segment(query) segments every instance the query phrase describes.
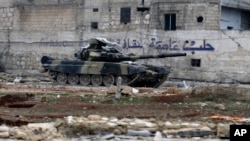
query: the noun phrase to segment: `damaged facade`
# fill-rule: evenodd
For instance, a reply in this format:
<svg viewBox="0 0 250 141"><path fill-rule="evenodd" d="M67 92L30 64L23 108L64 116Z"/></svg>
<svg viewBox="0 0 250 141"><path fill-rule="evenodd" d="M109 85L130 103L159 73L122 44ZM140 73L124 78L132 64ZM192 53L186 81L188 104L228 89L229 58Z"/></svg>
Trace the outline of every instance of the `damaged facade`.
<svg viewBox="0 0 250 141"><path fill-rule="evenodd" d="M16 70L22 72L33 70L36 71L40 69L40 59L43 55L47 55L62 58L72 58L75 51L86 44L86 40L92 37L104 37L110 40L121 44L125 53L148 54L186 52L189 56L178 58L171 58L156 60L144 60L139 63L144 63L171 66L173 70L169 78L214 82L231 83L249 83L249 61L250 48L248 48L250 32L248 31L250 27L250 2L247 0L42 0L0 0L0 53L1 67L8 71Z"/></svg>

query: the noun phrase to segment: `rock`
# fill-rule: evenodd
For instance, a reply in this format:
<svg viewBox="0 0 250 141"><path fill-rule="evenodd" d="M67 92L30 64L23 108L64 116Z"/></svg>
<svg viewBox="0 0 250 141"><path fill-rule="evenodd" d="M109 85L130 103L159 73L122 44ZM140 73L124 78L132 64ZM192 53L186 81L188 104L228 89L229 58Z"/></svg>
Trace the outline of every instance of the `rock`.
<svg viewBox="0 0 250 141"><path fill-rule="evenodd" d="M168 88L162 91L161 94L177 94L181 91L176 87L168 87Z"/></svg>
<svg viewBox="0 0 250 141"><path fill-rule="evenodd" d="M186 122L182 122L184 123L181 123L181 127L184 128L186 128L190 126L190 123Z"/></svg>
<svg viewBox="0 0 250 141"><path fill-rule="evenodd" d="M115 138L114 134L109 134L104 136L100 139L105 140L109 140Z"/></svg>
<svg viewBox="0 0 250 141"><path fill-rule="evenodd" d="M174 123L169 122L165 122L165 126L164 129L180 129L181 127L182 126L178 123L172 124Z"/></svg>
<svg viewBox="0 0 250 141"><path fill-rule="evenodd" d="M54 124L54 125L56 128L61 126L65 123L64 122L62 119L57 119Z"/></svg>
<svg viewBox="0 0 250 141"><path fill-rule="evenodd" d="M220 123L218 124L217 125L217 137L221 137L219 138L224 137L229 137L230 124L224 124Z"/></svg>
<svg viewBox="0 0 250 141"><path fill-rule="evenodd" d="M4 125L3 125L1 126L0 127L0 132L9 132L9 127L8 127Z"/></svg>
<svg viewBox="0 0 250 141"><path fill-rule="evenodd" d="M138 128L155 128L158 126L154 123L139 119L135 119L134 122L134 126L136 126Z"/></svg>
<svg viewBox="0 0 250 141"><path fill-rule="evenodd" d="M163 140L162 135L162 133L158 131L157 131L154 137L153 141L162 141Z"/></svg>
<svg viewBox="0 0 250 141"><path fill-rule="evenodd" d="M190 123L188 126L191 128L199 128L201 125L202 124L196 123Z"/></svg>
<svg viewBox="0 0 250 141"><path fill-rule="evenodd" d="M102 117L103 122L104 121L108 121L110 119L106 117Z"/></svg>
<svg viewBox="0 0 250 141"><path fill-rule="evenodd" d="M76 121L74 121L72 116L67 116L69 117L66 117L67 124L74 124L72 123Z"/></svg>
<svg viewBox="0 0 250 141"><path fill-rule="evenodd" d="M8 138L9 136L9 132L0 132L0 138Z"/></svg>
<svg viewBox="0 0 250 141"><path fill-rule="evenodd" d="M152 88L139 88L138 91L139 89L139 93L152 93L154 89Z"/></svg>
<svg viewBox="0 0 250 141"><path fill-rule="evenodd" d="M121 130L117 129L114 129L113 133L116 135L121 135L122 134Z"/></svg>
<svg viewBox="0 0 250 141"><path fill-rule="evenodd" d="M4 84L0 83L0 89L2 89L6 87ZM0 80L1 80L1 79L0 78Z"/></svg>
<svg viewBox="0 0 250 141"><path fill-rule="evenodd" d="M216 109L221 110L226 110L226 109L225 105L221 104L216 104L215 107Z"/></svg>
<svg viewBox="0 0 250 141"><path fill-rule="evenodd" d="M214 123L205 123L204 125L215 131L217 130L217 125Z"/></svg>
<svg viewBox="0 0 250 141"><path fill-rule="evenodd" d="M203 137L214 136L214 132L213 131L203 130L195 129L197 130L185 130L177 132L177 135L183 138L192 137Z"/></svg>
<svg viewBox="0 0 250 141"><path fill-rule="evenodd" d="M53 122L49 123L29 123L24 130L27 135L27 140L37 141L44 140L51 140L55 138L62 138L63 135L57 131L57 129L55 127Z"/></svg>
<svg viewBox="0 0 250 141"><path fill-rule="evenodd" d="M188 95L192 93L192 89L194 88L179 88L178 91L177 95L178 94L183 94Z"/></svg>
<svg viewBox="0 0 250 141"><path fill-rule="evenodd" d="M128 95L138 93L138 90L129 86L122 86L121 90L122 88L121 93L124 94Z"/></svg>
<svg viewBox="0 0 250 141"><path fill-rule="evenodd" d="M88 118L90 120L101 120L103 118L99 115L89 115Z"/></svg>
<svg viewBox="0 0 250 141"><path fill-rule="evenodd" d="M134 88L132 88L132 93L134 94L136 94L140 91Z"/></svg>
<svg viewBox="0 0 250 141"><path fill-rule="evenodd" d="M117 118L113 117L112 119L111 117L109 121L111 122L115 122L115 123L119 121Z"/></svg>
<svg viewBox="0 0 250 141"><path fill-rule="evenodd" d="M16 83L21 83L22 81L22 77L16 77L13 82Z"/></svg>
<svg viewBox="0 0 250 141"><path fill-rule="evenodd" d="M111 85L107 90L107 94L115 94L117 89L117 87L113 85Z"/></svg>
<svg viewBox="0 0 250 141"><path fill-rule="evenodd" d="M27 138L27 134L23 131L22 130L22 129L15 128L11 130L10 129L10 134L12 138L19 139L21 139L26 140Z"/></svg>
<svg viewBox="0 0 250 141"><path fill-rule="evenodd" d="M116 123L112 122L108 122L107 124L109 128L114 128L118 125Z"/></svg>
<svg viewBox="0 0 250 141"><path fill-rule="evenodd" d="M54 129L54 122L50 122L52 123L29 123L27 126L27 127L32 129L33 128L39 129L37 128L44 129Z"/></svg>
<svg viewBox="0 0 250 141"><path fill-rule="evenodd" d="M152 135L152 133L150 131L146 130L131 130L129 129L127 133L127 135L136 136L145 136L143 137L147 136L147 137Z"/></svg>
<svg viewBox="0 0 250 141"><path fill-rule="evenodd" d="M127 134L128 129L127 126L128 125L118 125L118 126L114 131L115 134L118 135L123 134Z"/></svg>
<svg viewBox="0 0 250 141"><path fill-rule="evenodd" d="M132 87L127 86L123 86L122 89L121 93L124 94L131 94L132 92Z"/></svg>

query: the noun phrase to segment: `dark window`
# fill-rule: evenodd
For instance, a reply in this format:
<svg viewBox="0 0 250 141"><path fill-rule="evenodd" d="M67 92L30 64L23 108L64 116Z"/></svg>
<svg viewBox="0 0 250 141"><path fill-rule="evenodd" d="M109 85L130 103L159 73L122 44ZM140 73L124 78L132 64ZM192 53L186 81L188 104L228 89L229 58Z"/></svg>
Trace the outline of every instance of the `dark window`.
<svg viewBox="0 0 250 141"><path fill-rule="evenodd" d="M164 30L176 30L176 14L165 14L164 17L165 19Z"/></svg>
<svg viewBox="0 0 250 141"><path fill-rule="evenodd" d="M234 28L231 26L227 26L227 27L228 30L232 30Z"/></svg>
<svg viewBox="0 0 250 141"><path fill-rule="evenodd" d="M121 8L121 9L120 13L121 11L120 18L120 22L125 24L130 23L131 19L131 8Z"/></svg>
<svg viewBox="0 0 250 141"><path fill-rule="evenodd" d="M247 30L249 30L250 28L250 11L241 11L241 28Z"/></svg>
<svg viewBox="0 0 250 141"><path fill-rule="evenodd" d="M199 59L191 59L191 66L196 67L200 67L201 65L201 60Z"/></svg>
<svg viewBox="0 0 250 141"><path fill-rule="evenodd" d="M98 12L100 10L97 8L93 8L93 12Z"/></svg>
<svg viewBox="0 0 250 141"><path fill-rule="evenodd" d="M198 16L200 17L197 17L197 21L198 23L202 23L204 19L202 16Z"/></svg>
<svg viewBox="0 0 250 141"><path fill-rule="evenodd" d="M94 29L98 29L98 22L91 22L91 28Z"/></svg>

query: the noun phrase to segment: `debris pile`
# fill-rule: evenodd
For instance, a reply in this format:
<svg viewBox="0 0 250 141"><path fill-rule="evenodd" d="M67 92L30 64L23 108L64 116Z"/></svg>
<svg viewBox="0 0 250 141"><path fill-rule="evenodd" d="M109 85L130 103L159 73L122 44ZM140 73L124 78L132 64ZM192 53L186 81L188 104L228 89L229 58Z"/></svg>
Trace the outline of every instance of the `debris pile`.
<svg viewBox="0 0 250 141"><path fill-rule="evenodd" d="M221 123L218 124L210 122L187 122L181 121L177 122L161 121L151 118L152 119L136 119L138 118L131 119L127 118L119 119L115 117L103 117L99 115L90 115L87 117L78 117L68 116L63 119L59 119L54 122L46 123L31 123L18 127L9 127L4 125L0 126L0 138L7 138L27 140L31 140L35 141L42 140L63 139L68 138L78 138L89 137L96 138L97 135L102 138L108 140L114 138L117 136L137 137L172 138L191 138L196 137L205 138L209 138L228 137L230 123L225 124Z"/></svg>

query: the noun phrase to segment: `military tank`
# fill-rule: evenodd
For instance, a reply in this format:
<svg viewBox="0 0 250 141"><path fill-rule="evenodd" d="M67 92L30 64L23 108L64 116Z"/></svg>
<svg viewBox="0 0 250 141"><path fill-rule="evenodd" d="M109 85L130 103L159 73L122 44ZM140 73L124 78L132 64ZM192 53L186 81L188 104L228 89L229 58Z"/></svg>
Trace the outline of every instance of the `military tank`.
<svg viewBox="0 0 250 141"><path fill-rule="evenodd" d="M93 38L89 40L89 44L85 47L83 47L77 52L73 55L77 58L74 60L56 59L49 56L44 56L41 58L41 62L44 72L48 72L48 76L52 79L59 84L81 85L88 86L90 85L95 86L99 86L103 85L106 86L115 85L117 77L121 76L122 80L122 85L127 85L137 87L157 87L165 81L167 77L170 72L170 67L157 66L149 65L144 65L135 63L136 60L141 59L160 58L171 57L186 56L186 53L173 53L169 54L149 55L144 55L138 56L131 54L123 54L117 43L110 42L104 38Z"/></svg>

